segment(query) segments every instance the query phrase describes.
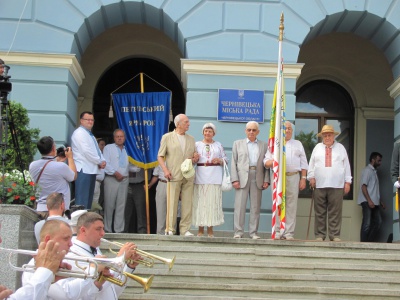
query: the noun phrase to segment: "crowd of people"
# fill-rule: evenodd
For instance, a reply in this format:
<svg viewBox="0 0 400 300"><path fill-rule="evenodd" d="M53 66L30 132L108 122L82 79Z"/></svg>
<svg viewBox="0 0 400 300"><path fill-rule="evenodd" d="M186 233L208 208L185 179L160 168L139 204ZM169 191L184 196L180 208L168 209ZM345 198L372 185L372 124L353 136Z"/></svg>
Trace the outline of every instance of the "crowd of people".
<svg viewBox="0 0 400 300"><path fill-rule="evenodd" d="M36 266L35 273L23 272L23 287L14 293L0 285L0 299L7 297L11 299L48 299L77 299L81 297L92 297L96 299L115 299L124 291L125 285L120 286L107 282L107 277L122 275L113 273L106 267L100 267L101 277L83 279L58 276L61 269L76 270L76 266L66 254L70 252L83 257L103 257L99 248L102 238L106 232L129 232L133 207L138 215L136 227L139 233L146 233L145 190L143 170L129 163L125 147L125 132L119 128L113 132L114 143L106 145L104 139L96 140L91 131L94 120L91 112L83 112L80 117L82 125L74 132L72 147L68 147L59 155L54 141L50 136L42 137L36 144L42 157L30 165L31 176L39 188L40 195L37 201L37 211L45 219L35 224L35 234L38 244L38 255L29 263ZM214 237L214 227L224 223L221 189L223 166L229 162L222 144L214 139L218 130L213 123L205 123L202 129L203 140L197 142L188 133L190 122L186 115L180 114L174 120L176 129L162 137L158 155L159 166L154 169L148 188L157 184L156 198L157 214L157 234L195 236L190 231L192 226L198 227L197 236L204 236L206 226L208 238ZM343 196L349 192L352 179L346 148L334 139L338 134L331 125L325 125L317 135L323 140L314 147L308 164L302 142L293 139L294 124L285 122L286 154L286 226L278 235L279 239L294 240L298 194L305 189L307 179L313 191L315 218L314 234L316 241L330 240L336 242L340 241ZM231 179L235 192L234 215L234 238L239 239L245 237L245 218L248 199L250 203L248 234L251 239L260 239L258 232L260 216L262 192L270 186L274 160L266 142L257 139L260 130L258 123L251 121L245 125L245 138L235 141L232 146ZM360 231L360 241L373 242L382 222L379 207L384 205L380 198L377 168L381 165L382 155L376 151L370 154L369 163L362 172L357 203L362 207L363 218ZM133 243L126 243L117 254L131 258L125 266L124 272L133 272L140 258ZM75 181L75 203L86 209L73 212L69 221L64 215L71 202L70 184ZM93 199L99 211L104 211L104 219L100 214L88 210L93 207ZM398 158L395 147L392 160ZM104 201L99 201L102 190ZM171 197L167 204L168 189ZM400 187L396 179L395 187Z"/></svg>
<svg viewBox="0 0 400 300"><path fill-rule="evenodd" d="M51 137L43 137L36 143L42 158L30 164L30 172L41 193L37 201L37 210L44 218L52 214L52 205L46 205L46 200L53 191L62 194L64 207L58 207L58 211L68 210L71 200L70 183L74 181L75 204L104 215L105 232L147 234L147 227L145 170L130 163L125 147L126 133L121 129L116 129L113 134L114 143L107 144L104 138L96 139L92 133L94 118L92 112L86 111L80 115L80 125L72 134L72 147L67 147L59 156L54 141ZM155 197L157 224L156 234L194 236L190 229L196 227L198 236L214 237L214 227L224 223L221 183L224 166L229 160L225 153L223 145L215 139L217 128L213 123L206 123L202 128L203 139L196 142L193 136L189 135L190 120L185 114L178 114L174 120L175 129L163 135L158 153L159 166L149 170L151 175L147 185L148 190L157 185ZM286 172L286 221L283 231L276 227L278 239L294 240L298 197L300 191L305 190L307 179L312 190L315 215L314 235L317 241L329 240L340 241L343 197L349 192L352 181L348 156L345 147L334 139L338 134L331 125L325 125L317 135L322 140L314 147L308 164L303 144L293 138L294 125L287 121L285 125ZM249 213L248 236L253 239L260 239L258 232L261 206L262 192L271 185L274 160L266 142L258 139L259 127L258 122L250 121L245 126L245 138L233 141L230 174L235 193L234 208L234 238L245 238L245 219L248 201L250 205ZM362 207L363 219L360 235L361 241L373 241L382 223L379 207L384 206L379 197L379 184L376 172L382 158L381 154L374 151L369 164L363 174L357 203Z"/></svg>

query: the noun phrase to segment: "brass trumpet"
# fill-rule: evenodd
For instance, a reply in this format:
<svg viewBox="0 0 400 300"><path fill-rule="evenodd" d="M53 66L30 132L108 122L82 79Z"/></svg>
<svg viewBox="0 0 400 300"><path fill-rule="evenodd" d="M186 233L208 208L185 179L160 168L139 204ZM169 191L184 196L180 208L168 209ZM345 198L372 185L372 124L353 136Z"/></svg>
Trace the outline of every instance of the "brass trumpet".
<svg viewBox="0 0 400 300"><path fill-rule="evenodd" d="M148 258L146 259L136 261L128 260L127 263L131 263L135 262L143 265L150 268L154 266L154 260L158 260L162 262L167 265L168 265L169 269L169 271L171 270L174 264L176 257L175 255L172 259L170 259L164 258L144 251L136 248L136 253L137 253L143 257ZM101 241L102 241L109 244L109 245L113 245L120 248L125 244L123 244L119 242L113 242L109 241L106 239L102 238ZM110 252L111 252L115 254L117 253L110 248L109 247Z"/></svg>
<svg viewBox="0 0 400 300"><path fill-rule="evenodd" d="M125 257L125 253L122 255L118 256L115 258L90 258L90 260L96 261L99 265L103 265L114 271L118 274L122 276L122 278L119 278L111 276L106 276L102 273L100 273L97 280L99 281L104 280L108 281L119 286L124 286L127 281L127 277L139 283L144 289L144 294L149 290L153 280L154 274L147 278L145 278L123 271L126 261ZM70 251L69 253L73 253L74 255L81 256L81 254L74 252ZM70 258L74 259L76 256L71 257L66 255L66 259L70 259ZM76 262L77 267L83 270L85 268L80 266Z"/></svg>
<svg viewBox="0 0 400 300"><path fill-rule="evenodd" d="M88 270L77 271L71 270L62 271L62 269L60 269L56 272L55 276L68 277L87 279L87 278L96 279L98 276L98 261L90 258L77 257L65 257L65 259L74 260L76 263L81 262L91 263L88 265L91 266ZM11 259L13 254L22 254L32 256L38 255L37 251L26 250L20 249L12 249L4 248L0 247L0 251L10 252L9 260L9 264L12 269L16 271L27 272L33 272L37 271L35 265L24 264L20 267L16 266L12 264ZM93 270L89 269L93 266Z"/></svg>

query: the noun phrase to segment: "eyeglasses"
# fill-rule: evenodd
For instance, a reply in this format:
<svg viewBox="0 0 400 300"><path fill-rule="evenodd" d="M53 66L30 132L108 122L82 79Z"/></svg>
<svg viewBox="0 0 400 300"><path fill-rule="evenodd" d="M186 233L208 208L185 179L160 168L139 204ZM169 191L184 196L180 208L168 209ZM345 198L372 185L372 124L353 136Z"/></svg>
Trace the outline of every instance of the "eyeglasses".
<svg viewBox="0 0 400 300"><path fill-rule="evenodd" d="M83 118L81 119L89 122L93 122L96 120L92 119L87 119Z"/></svg>
<svg viewBox="0 0 400 300"><path fill-rule="evenodd" d="M247 129L248 132L255 132L259 129Z"/></svg>

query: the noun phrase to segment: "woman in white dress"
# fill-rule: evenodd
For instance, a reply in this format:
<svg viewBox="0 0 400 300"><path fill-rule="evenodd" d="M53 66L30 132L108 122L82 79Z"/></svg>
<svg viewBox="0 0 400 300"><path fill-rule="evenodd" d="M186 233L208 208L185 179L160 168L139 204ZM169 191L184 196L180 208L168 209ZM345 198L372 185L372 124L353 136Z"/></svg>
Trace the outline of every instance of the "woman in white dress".
<svg viewBox="0 0 400 300"><path fill-rule="evenodd" d="M208 237L214 237L213 227L224 223L224 218L222 206L222 195L221 186L223 171L223 161L228 162L227 158L222 145L219 142L212 140L216 133L216 128L214 124L210 123L206 123L203 127L203 132L204 140L196 142L196 150L200 157L196 169L193 203L192 224L199 227L197 236L204 236L204 227L207 226Z"/></svg>

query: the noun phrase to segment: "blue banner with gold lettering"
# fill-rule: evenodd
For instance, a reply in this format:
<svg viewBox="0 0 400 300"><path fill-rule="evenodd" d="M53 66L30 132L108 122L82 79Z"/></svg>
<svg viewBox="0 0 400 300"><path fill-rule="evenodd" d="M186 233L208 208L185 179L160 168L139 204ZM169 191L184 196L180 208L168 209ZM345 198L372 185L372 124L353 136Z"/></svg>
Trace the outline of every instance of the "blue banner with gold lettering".
<svg viewBox="0 0 400 300"><path fill-rule="evenodd" d="M126 137L125 145L129 158L130 162L141 168L146 169L152 168L158 165L157 156L162 135L168 132L171 92L151 92L149 93L138 93L112 94L118 125L118 126L125 131Z"/></svg>

